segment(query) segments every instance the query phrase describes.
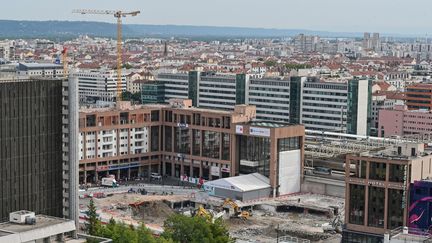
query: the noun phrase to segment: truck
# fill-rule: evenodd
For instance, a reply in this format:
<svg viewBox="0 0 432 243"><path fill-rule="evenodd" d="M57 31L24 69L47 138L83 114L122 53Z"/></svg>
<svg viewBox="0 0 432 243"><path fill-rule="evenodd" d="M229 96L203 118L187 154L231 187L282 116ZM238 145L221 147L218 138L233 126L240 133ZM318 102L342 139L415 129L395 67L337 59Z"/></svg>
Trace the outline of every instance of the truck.
<svg viewBox="0 0 432 243"><path fill-rule="evenodd" d="M116 182L115 178L109 177L105 177L103 178L102 179L101 185L103 186L110 187L118 187L117 180Z"/></svg>

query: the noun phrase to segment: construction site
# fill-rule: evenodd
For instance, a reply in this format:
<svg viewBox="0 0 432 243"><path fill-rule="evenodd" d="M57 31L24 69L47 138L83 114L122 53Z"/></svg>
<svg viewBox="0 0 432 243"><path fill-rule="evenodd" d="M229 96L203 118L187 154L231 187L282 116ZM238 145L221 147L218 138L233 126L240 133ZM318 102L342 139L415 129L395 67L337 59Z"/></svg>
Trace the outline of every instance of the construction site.
<svg viewBox="0 0 432 243"><path fill-rule="evenodd" d="M107 223L111 218L129 225L137 226L143 223L156 235L163 232L163 223L171 214L179 213L193 217L205 217L212 221L221 218L228 227L231 235L239 242L274 242L279 237L294 239L300 242L331 242L339 240L343 217L343 199L339 198L307 193L303 193L272 199L266 199L244 202L210 196L205 192L195 189L186 189L176 186L138 185L130 187L107 189L98 189L81 192L80 207L80 215L81 223L85 222L87 206L92 197L98 210L97 212L102 222ZM145 187L146 195L140 192Z"/></svg>
<svg viewBox="0 0 432 243"><path fill-rule="evenodd" d="M231 236L239 243L268 242L301 242L340 242L342 229L344 223L345 181L345 155L352 153L360 153L378 150L400 143L420 140L429 142L429 138L418 138L386 139L334 133L319 133L312 131L306 131L304 174L300 192L276 197L269 197L268 179L258 173L221 179L207 182L199 190L196 185L180 186L175 186L156 184L138 184L113 188L92 188L80 192L80 218L82 224L86 219L86 212L90 197L94 199L101 221L107 223L112 218L123 223L136 226L144 223L155 235L162 234L164 221L171 215L177 213L193 217L204 217L212 222L221 218L228 227Z"/></svg>

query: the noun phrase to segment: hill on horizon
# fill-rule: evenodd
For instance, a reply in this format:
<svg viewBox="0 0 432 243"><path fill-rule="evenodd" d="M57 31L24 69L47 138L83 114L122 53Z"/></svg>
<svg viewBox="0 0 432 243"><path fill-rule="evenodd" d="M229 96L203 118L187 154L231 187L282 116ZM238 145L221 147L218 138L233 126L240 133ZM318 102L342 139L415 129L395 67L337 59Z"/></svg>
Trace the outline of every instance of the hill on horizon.
<svg viewBox="0 0 432 243"><path fill-rule="evenodd" d="M301 33L309 35L318 35L324 37L361 37L362 33L346 33L306 30L302 29L274 29L258 28L236 27L195 26L181 25L158 25L136 24L123 24L123 35L126 37L232 37L256 37L260 38L265 37L290 37ZM102 37L116 37L116 24L103 22L83 21L31 21L9 20L0 20L0 38L73 38L82 35L88 35Z"/></svg>

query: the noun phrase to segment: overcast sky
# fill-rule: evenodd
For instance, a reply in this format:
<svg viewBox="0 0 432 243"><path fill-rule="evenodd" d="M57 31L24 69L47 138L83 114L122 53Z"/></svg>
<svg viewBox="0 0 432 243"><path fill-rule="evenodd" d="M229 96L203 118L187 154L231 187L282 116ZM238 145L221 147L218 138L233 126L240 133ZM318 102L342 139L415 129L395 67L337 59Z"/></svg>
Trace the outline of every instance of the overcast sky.
<svg viewBox="0 0 432 243"><path fill-rule="evenodd" d="M126 18L125 23L221 26L256 27L287 29L302 29L349 32L376 32L426 35L432 32L432 0L426 0L212 0L75 0L1 0L0 19L25 20L89 20L113 22L115 18L106 16L71 14L72 10L77 8L98 9L140 10L142 14L137 17Z"/></svg>

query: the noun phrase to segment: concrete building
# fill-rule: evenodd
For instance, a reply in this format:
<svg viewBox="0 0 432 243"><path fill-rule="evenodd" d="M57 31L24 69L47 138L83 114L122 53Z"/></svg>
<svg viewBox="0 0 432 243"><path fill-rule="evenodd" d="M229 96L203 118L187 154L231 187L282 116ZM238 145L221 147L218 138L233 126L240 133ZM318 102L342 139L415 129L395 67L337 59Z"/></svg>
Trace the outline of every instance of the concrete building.
<svg viewBox="0 0 432 243"><path fill-rule="evenodd" d="M306 80L298 78L291 83L290 92L290 119L291 123L300 123L305 125L306 129L337 132L361 135L368 135L370 131L371 107L371 80L360 80L356 79L345 82L335 83L337 82L320 82L316 80Z"/></svg>
<svg viewBox="0 0 432 243"><path fill-rule="evenodd" d="M153 173L157 173L178 178L183 176L213 180L242 174L259 173L270 179L270 184L275 195L286 194L298 187L299 192L303 157L304 126L300 125L292 125L285 123L255 121L256 111L254 106L236 105L234 111L228 111L193 108L191 100L171 100L169 105L155 105L133 106L124 101L117 108L85 109L80 112L79 124L80 128L79 142L80 154L80 183L96 182L109 174L114 174L117 179L146 177Z"/></svg>
<svg viewBox="0 0 432 243"><path fill-rule="evenodd" d="M408 226L408 219L409 197L410 184L417 180L425 179L432 176L432 156L430 151L426 151L423 144L400 144L393 148L369 153L364 153L357 155L349 155L346 157L345 176L346 189L345 208L345 227L342 242L383 242L383 235L388 232L399 227Z"/></svg>
<svg viewBox="0 0 432 243"><path fill-rule="evenodd" d="M47 78L24 79L0 80L0 169L1 173L0 180L0 221L6 221L10 213L24 208L35 212L52 216L69 218L78 222L77 202L78 198L77 189L77 169L76 156L77 110L76 81Z"/></svg>
<svg viewBox="0 0 432 243"><path fill-rule="evenodd" d="M381 44L380 37L379 33L373 33L372 36L367 31L366 33L365 31L362 45L363 49L370 49L376 51L380 51L381 49Z"/></svg>
<svg viewBox="0 0 432 243"><path fill-rule="evenodd" d="M376 94L372 94L372 98L371 109L372 110L371 115L371 135L376 136L378 136L379 120L379 112L382 110L392 110L396 104L396 100L392 99L387 99L387 95L386 94L374 93Z"/></svg>
<svg viewBox="0 0 432 243"><path fill-rule="evenodd" d="M407 106L401 105L396 105L393 109L381 110L379 111L378 130L378 135L381 137L402 136L412 134L428 134L432 133L432 113L427 110L409 110Z"/></svg>
<svg viewBox="0 0 432 243"><path fill-rule="evenodd" d="M141 87L143 83L151 81L154 81L154 75L149 72L144 72L140 73L131 73L126 76L127 89L126 90L132 93L137 93L141 91Z"/></svg>
<svg viewBox="0 0 432 243"><path fill-rule="evenodd" d="M15 54L15 48L12 41L7 41L0 41L0 59L2 59L6 61L14 60Z"/></svg>
<svg viewBox="0 0 432 243"><path fill-rule="evenodd" d="M202 108L209 108L223 110L232 110L236 104L248 104L257 106L257 118L262 119L287 122L289 121L289 80L271 79L252 79L249 75L241 74L226 74L222 75L209 72L200 72L192 71L187 74L159 74L157 78L158 83L163 85L165 101L174 98L189 98L193 100L193 105ZM152 86L153 84L143 85L143 90L147 86Z"/></svg>
<svg viewBox="0 0 432 243"><path fill-rule="evenodd" d="M77 229L74 221L72 220L61 218L44 215L36 215L32 212L21 210L23 211L12 212L10 218L9 222L0 223L0 243L21 243L46 242L83 243L93 238L94 242L107 243L112 242L112 240L104 238L84 235L80 234L74 238L70 237ZM25 221L29 219L33 221ZM18 220L20 218L23 220Z"/></svg>
<svg viewBox="0 0 432 243"><path fill-rule="evenodd" d="M296 51L304 53L311 52L313 52L317 50L317 44L319 43L320 37L318 36L308 36L303 34L299 34L293 38L293 44Z"/></svg>
<svg viewBox="0 0 432 243"><path fill-rule="evenodd" d="M58 64L44 63L19 63L16 72L17 75L23 77L41 77L62 78L63 76L63 66Z"/></svg>
<svg viewBox="0 0 432 243"><path fill-rule="evenodd" d="M117 96L117 75L115 71L111 70L92 70L82 69L70 74L74 77L78 78L79 88L79 100L81 104L94 103L97 101L114 101ZM121 90L126 92L126 76L127 75L123 74L122 79Z"/></svg>
<svg viewBox="0 0 432 243"><path fill-rule="evenodd" d="M416 84L408 85L405 94L406 104L410 110L416 110L420 109L431 110L432 106L432 83L418 83Z"/></svg>
<svg viewBox="0 0 432 243"><path fill-rule="evenodd" d="M187 74L160 74L157 78L158 84L163 85L165 101L174 98L191 98L195 107L225 110L232 110L236 104L247 104L257 106L257 119L306 124L306 129L347 132L354 134L365 135L369 134L371 119L371 81L354 79L346 82L320 82L314 78L298 77L292 77L288 80L279 78L264 78L260 79L252 78L246 74L217 74L210 72L202 72L192 71ZM153 89L153 87L146 88L146 86L153 86L154 84L143 85L143 89ZM153 95L153 100L157 98Z"/></svg>

